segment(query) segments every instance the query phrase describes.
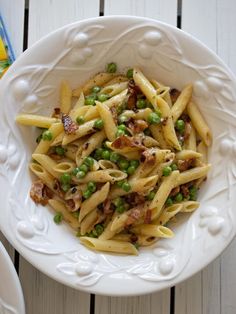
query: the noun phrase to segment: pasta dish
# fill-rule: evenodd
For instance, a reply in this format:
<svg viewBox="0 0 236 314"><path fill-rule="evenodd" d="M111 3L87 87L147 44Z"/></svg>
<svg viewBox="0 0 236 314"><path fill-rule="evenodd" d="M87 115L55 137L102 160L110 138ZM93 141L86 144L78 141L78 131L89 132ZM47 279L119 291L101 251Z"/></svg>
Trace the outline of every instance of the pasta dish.
<svg viewBox="0 0 236 314"><path fill-rule="evenodd" d="M38 127L41 132L36 140L37 146L33 153L29 168L37 177L30 190L30 196L37 204L50 205L55 212L54 222L59 224L64 220L74 229L82 244L91 249L102 251L138 255L138 247L151 245L160 238L172 238L174 233L167 224L179 215L192 212L199 207L197 196L200 185L205 180L210 167L207 161L207 147L210 146L212 137L211 132L197 106L192 99L192 84L186 85L181 91L169 87L154 79L149 80L139 68L129 69L126 74L117 74L117 64L109 63L106 71L96 75L82 86L72 90L68 82L62 81L60 89L60 105L55 107L51 117L21 113L16 118L17 123Z"/></svg>

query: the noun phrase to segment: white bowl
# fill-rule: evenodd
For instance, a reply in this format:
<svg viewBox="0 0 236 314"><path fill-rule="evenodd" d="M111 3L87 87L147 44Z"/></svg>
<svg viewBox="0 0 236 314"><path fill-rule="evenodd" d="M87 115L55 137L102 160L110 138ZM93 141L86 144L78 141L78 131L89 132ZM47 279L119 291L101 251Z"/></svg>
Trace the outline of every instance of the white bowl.
<svg viewBox="0 0 236 314"><path fill-rule="evenodd" d="M189 35L169 25L145 18L122 16L111 16L78 22L59 29L41 40L23 54L13 65L1 81L0 93L1 113L2 120L0 126L0 159L1 163L0 190L1 205L0 212L0 227L7 238L22 255L36 267L54 279L77 289L100 294L125 296L150 293L172 286L191 276L216 258L226 247L235 236L235 199L236 169L234 159L236 155L236 84L235 77L223 62L205 46ZM202 188L199 197L201 208L173 227L176 234L174 239L159 241L153 246L141 250L139 256L120 256L113 254L94 253L82 246L69 227L64 224L58 226L54 224L52 211L45 207L35 205L29 197L29 191L32 181L28 169L28 163L35 145L35 131L26 127L20 127L14 122L16 114L20 112L49 114L58 101L59 85L62 79L67 79L74 88L99 71L103 70L106 64L112 61L116 62L120 70L136 65L140 67L147 76L155 78L170 86L182 89L185 84L192 82L194 86L194 97L213 132L213 144L209 156L212 168L207 181Z"/></svg>
<svg viewBox="0 0 236 314"><path fill-rule="evenodd" d="M25 314L25 308L23 294L21 286L17 274L10 258L4 247L0 241L0 279L1 277L0 284L0 313L4 314L8 314L12 313L17 314Z"/></svg>

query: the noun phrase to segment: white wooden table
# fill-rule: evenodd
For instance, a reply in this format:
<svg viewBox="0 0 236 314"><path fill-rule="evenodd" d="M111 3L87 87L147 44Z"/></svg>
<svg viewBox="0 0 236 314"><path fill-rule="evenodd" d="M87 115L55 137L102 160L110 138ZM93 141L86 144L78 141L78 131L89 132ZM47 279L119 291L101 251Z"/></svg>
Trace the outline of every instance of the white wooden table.
<svg viewBox="0 0 236 314"><path fill-rule="evenodd" d="M176 0L28 0L4 0L0 0L0 11L6 24L17 58L23 50L30 46L44 35L57 28L71 22L94 16L122 14L145 16L160 20L182 28L201 40L219 55L230 67L236 75L236 0L184 0L180 1ZM172 288L156 294L138 297L121 298L96 296L74 290L52 280L37 270L21 257L0 234L0 239L4 244L16 266L23 289L26 304L27 314L111 314L170 314L236 314L236 240L232 243L222 255L205 269L190 279Z"/></svg>

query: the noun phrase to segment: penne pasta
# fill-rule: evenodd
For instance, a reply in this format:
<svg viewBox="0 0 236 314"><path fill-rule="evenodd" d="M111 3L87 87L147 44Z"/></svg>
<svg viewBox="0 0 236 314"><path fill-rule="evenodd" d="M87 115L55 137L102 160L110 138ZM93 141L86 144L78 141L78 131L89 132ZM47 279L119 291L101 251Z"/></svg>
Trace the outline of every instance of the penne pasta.
<svg viewBox="0 0 236 314"><path fill-rule="evenodd" d="M184 88L180 94L176 101L173 105L171 109L172 119L173 117L173 122L175 123L184 111L191 98L193 89L192 84L188 84L188 85L184 87Z"/></svg>
<svg viewBox="0 0 236 314"><path fill-rule="evenodd" d="M16 118L16 122L23 125L34 126L41 128L49 128L53 125L52 124L60 122L60 120L56 118L52 118L38 115L28 114L19 114Z"/></svg>
<svg viewBox="0 0 236 314"><path fill-rule="evenodd" d="M70 87L70 86L67 81L62 81L60 91L60 106L61 112L66 114L69 113L70 109L71 109L72 91Z"/></svg>

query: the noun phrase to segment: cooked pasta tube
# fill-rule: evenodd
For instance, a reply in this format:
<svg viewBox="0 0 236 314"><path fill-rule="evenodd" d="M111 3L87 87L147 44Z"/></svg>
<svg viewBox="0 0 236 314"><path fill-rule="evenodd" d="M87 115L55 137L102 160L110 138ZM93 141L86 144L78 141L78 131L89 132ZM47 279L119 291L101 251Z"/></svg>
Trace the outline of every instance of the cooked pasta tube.
<svg viewBox="0 0 236 314"><path fill-rule="evenodd" d="M126 96L128 91L127 89L123 91L120 94L116 95L105 101L102 103L104 104L109 108L118 106L121 102L122 103ZM91 106L88 110L84 117L86 121L99 117L99 114L97 106Z"/></svg>
<svg viewBox="0 0 236 314"><path fill-rule="evenodd" d="M107 137L110 141L114 141L116 138L116 136L117 128L113 118L111 112L107 106L104 103L96 102L96 105L98 109L100 116L104 123L104 127L105 133Z"/></svg>
<svg viewBox="0 0 236 314"><path fill-rule="evenodd" d="M113 73L109 73L103 72L101 73L99 73L93 77L94 78L88 80L82 87L79 87L74 90L73 91L73 96L79 97L82 91L86 96L91 91L92 87L97 86L101 86L103 85L112 79L115 75Z"/></svg>
<svg viewBox="0 0 236 314"><path fill-rule="evenodd" d="M81 237L79 241L87 247L94 250L101 251L118 253L125 254L129 254L136 255L139 253L138 252L134 245L128 242L112 240L103 240L87 237Z"/></svg>
<svg viewBox="0 0 236 314"><path fill-rule="evenodd" d="M127 77L123 75L118 75L116 76L107 82L108 83L103 84L104 87L107 86L117 83L126 82L128 81Z"/></svg>
<svg viewBox="0 0 236 314"><path fill-rule="evenodd" d="M211 167L211 165L209 164L206 165L201 167L196 167L189 170L184 171L180 173L178 178L177 179L175 183L175 186L181 185L189 182L206 176Z"/></svg>
<svg viewBox="0 0 236 314"><path fill-rule="evenodd" d="M127 89L128 85L128 84L127 80L126 82L121 82L115 83L111 85L106 85L108 86L103 87L99 93L100 94L105 94L109 96L110 97L114 96L118 94L124 90Z"/></svg>
<svg viewBox="0 0 236 314"><path fill-rule="evenodd" d="M182 204L183 207L182 208L180 212L189 213L190 213L196 210L200 205L200 203L196 201L186 201L179 203Z"/></svg>
<svg viewBox="0 0 236 314"><path fill-rule="evenodd" d="M70 173L75 168L76 164L73 162L66 160L64 161L63 161L59 163L58 163L53 167L53 171L59 175L61 175L66 172L66 173Z"/></svg>
<svg viewBox="0 0 236 314"><path fill-rule="evenodd" d="M54 191L54 186L55 182L54 181L54 177L48 172L47 172L43 166L37 163L31 162L29 165L30 170L40 179L41 179L43 183L53 191Z"/></svg>
<svg viewBox="0 0 236 314"><path fill-rule="evenodd" d="M118 169L117 165L115 163L108 160L99 160L98 163L100 167L100 168L104 170L105 169Z"/></svg>
<svg viewBox="0 0 236 314"><path fill-rule="evenodd" d="M182 203L176 204L169 206L164 209L159 217L152 222L153 224L158 225L165 225L169 220L175 216L180 212L183 210L184 206L184 202Z"/></svg>
<svg viewBox="0 0 236 314"><path fill-rule="evenodd" d="M184 87L176 101L173 105L171 109L171 113L173 118L173 122L175 123L184 111L187 105L191 98L193 89L192 84L188 84L188 85Z"/></svg>
<svg viewBox="0 0 236 314"><path fill-rule="evenodd" d="M58 213L61 213L62 215L64 220L70 224L73 229L78 230L79 226L79 222L78 221L73 215L73 214L68 211L64 203L61 201L54 199L50 199L48 202L51 207Z"/></svg>
<svg viewBox="0 0 236 314"><path fill-rule="evenodd" d="M141 235L137 235L138 238L137 243L141 246L149 246L155 243L158 239L159 238L147 236Z"/></svg>
<svg viewBox="0 0 236 314"><path fill-rule="evenodd" d="M71 108L72 92L71 88L67 81L62 81L60 88L60 106L61 112L67 114L70 110Z"/></svg>
<svg viewBox="0 0 236 314"><path fill-rule="evenodd" d="M166 102L167 102L170 108L172 107L172 103L170 95L170 88L166 86L165 86L159 82L155 80L151 80L152 85L154 86L156 90L161 90L163 87L165 90L164 94L163 92L161 96Z"/></svg>
<svg viewBox="0 0 236 314"><path fill-rule="evenodd" d="M158 96L157 99L157 103L160 109L164 123L162 123L162 128L165 141L171 146L178 150L181 150L181 146L180 145L177 137L175 132L174 125L172 118L171 112L169 107L167 103L162 98Z"/></svg>
<svg viewBox="0 0 236 314"><path fill-rule="evenodd" d="M203 141L201 141L197 146L197 152L199 152L201 154L200 161L206 164L208 160L207 151L207 146L205 145Z"/></svg>
<svg viewBox="0 0 236 314"><path fill-rule="evenodd" d="M166 227L162 226L159 225L159 226L151 224L143 224L131 228L131 231L137 234L138 234L151 237L166 238L172 238L174 235L173 231L170 229Z"/></svg>
<svg viewBox="0 0 236 314"><path fill-rule="evenodd" d="M84 159L88 156L98 147L100 147L104 139L106 138L105 133L103 130L92 135L91 136L80 148L78 148L76 155L76 164L79 166L83 163Z"/></svg>
<svg viewBox="0 0 236 314"><path fill-rule="evenodd" d="M160 214L163 207L166 201L166 200L174 186L180 174L179 175L179 171L173 171L169 176L164 178L153 199L150 205L150 209L152 209L152 220L156 219Z"/></svg>
<svg viewBox="0 0 236 314"><path fill-rule="evenodd" d="M34 126L42 128L50 128L52 124L60 122L60 120L56 118L52 118L44 116L31 114L19 114L16 118L16 122L17 122L23 125Z"/></svg>
<svg viewBox="0 0 236 314"><path fill-rule="evenodd" d="M93 226L96 221L98 217L98 214L96 209L95 209L89 213L82 221L80 225L80 231L81 235L85 235L86 233L91 231L93 228Z"/></svg>
<svg viewBox="0 0 236 314"><path fill-rule="evenodd" d="M187 106L187 112L191 120L194 127L199 135L202 139L206 145L206 146L210 146L210 145L212 141L212 135L210 130L203 117L195 103L191 101Z"/></svg>
<svg viewBox="0 0 236 314"><path fill-rule="evenodd" d="M81 222L84 218L87 215L93 210L101 203L104 202L108 195L108 193L110 188L110 184L108 181L107 183L103 185L103 187L99 190L98 190L88 199L83 202L81 206L79 217L79 222Z"/></svg>
<svg viewBox="0 0 236 314"><path fill-rule="evenodd" d="M194 128L191 123L191 127L189 136L184 142L184 149L196 151L197 141L196 136L196 132Z"/></svg>
<svg viewBox="0 0 236 314"><path fill-rule="evenodd" d="M150 125L149 128L152 134L153 138L157 139L156 140L159 144L162 149L168 149L169 147L169 146L166 141L163 135L162 129L161 125Z"/></svg>
<svg viewBox="0 0 236 314"><path fill-rule="evenodd" d="M75 182L82 183L86 183L91 181L105 183L105 182L109 182L113 183L117 181L124 180L126 177L127 179L127 174L117 169L105 169L103 170L91 171L87 173L87 175L82 179L74 179Z"/></svg>
<svg viewBox="0 0 236 314"><path fill-rule="evenodd" d="M201 153L191 150L186 150L188 149L184 150L183 150L175 154L176 161L177 160L184 160L192 158L200 158L202 157Z"/></svg>
<svg viewBox="0 0 236 314"><path fill-rule="evenodd" d="M96 120L97 119L95 119L84 123L85 124L80 125L78 129L75 132L75 134L65 134L62 141L62 145L66 145L84 136L92 133L95 132L94 128L94 124Z"/></svg>
<svg viewBox="0 0 236 314"><path fill-rule="evenodd" d="M43 154L38 154L34 153L32 156L33 159L35 160L46 169L46 171L50 173L53 177L58 178L59 178L61 174L54 170L54 169L57 165L56 161L55 161L47 155Z"/></svg>
<svg viewBox="0 0 236 314"><path fill-rule="evenodd" d="M51 135L51 139L44 140L42 139L39 143L34 152L34 153L45 154L47 153L49 149L51 144L58 135L63 131L63 127L62 123L56 123L52 124L50 128L49 128L47 132Z"/></svg>
<svg viewBox="0 0 236 314"><path fill-rule="evenodd" d="M118 217L118 214L115 210L114 214L113 214L111 219L105 228L103 232L99 237L100 240L107 240L113 238L115 234L119 232L120 231L121 231L121 229L119 230L111 230L111 227L113 222L116 217Z"/></svg>

